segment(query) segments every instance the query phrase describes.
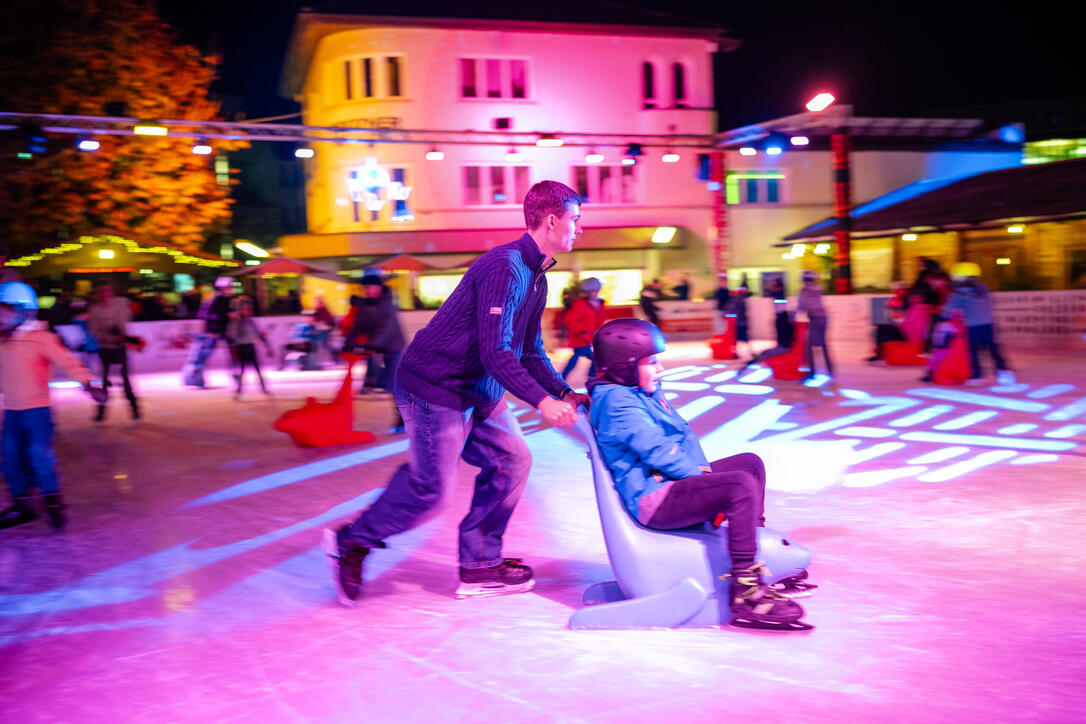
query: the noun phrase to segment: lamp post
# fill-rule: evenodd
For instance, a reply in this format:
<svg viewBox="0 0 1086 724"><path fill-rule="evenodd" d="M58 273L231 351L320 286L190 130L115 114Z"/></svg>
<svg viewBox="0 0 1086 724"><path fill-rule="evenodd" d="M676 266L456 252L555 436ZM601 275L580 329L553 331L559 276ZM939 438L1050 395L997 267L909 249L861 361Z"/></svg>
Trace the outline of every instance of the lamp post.
<svg viewBox="0 0 1086 724"><path fill-rule="evenodd" d="M852 284L850 258L851 246L851 200L850 155L851 141L847 125L841 124L831 133L831 147L833 158L834 220L834 241L836 246L835 261L835 293L840 294L852 294ZM814 113L822 112L836 100L832 94L820 92L805 105L808 111Z"/></svg>

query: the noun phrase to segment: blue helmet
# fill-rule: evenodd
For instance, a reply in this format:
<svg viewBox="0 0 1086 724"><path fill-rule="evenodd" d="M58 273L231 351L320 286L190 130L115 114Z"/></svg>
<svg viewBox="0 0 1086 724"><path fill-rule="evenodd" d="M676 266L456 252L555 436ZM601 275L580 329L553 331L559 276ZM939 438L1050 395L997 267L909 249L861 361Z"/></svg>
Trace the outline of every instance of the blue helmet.
<svg viewBox="0 0 1086 724"><path fill-rule="evenodd" d="M594 361L602 375L620 384L631 386L638 385L638 362L642 359L664 351L666 343L662 332L654 325L646 321L634 318L622 318L609 321L598 329L593 338L593 353Z"/></svg>
<svg viewBox="0 0 1086 724"><path fill-rule="evenodd" d="M26 312L39 310L38 298L33 288L23 282L5 282L0 284L0 304L8 305Z"/></svg>

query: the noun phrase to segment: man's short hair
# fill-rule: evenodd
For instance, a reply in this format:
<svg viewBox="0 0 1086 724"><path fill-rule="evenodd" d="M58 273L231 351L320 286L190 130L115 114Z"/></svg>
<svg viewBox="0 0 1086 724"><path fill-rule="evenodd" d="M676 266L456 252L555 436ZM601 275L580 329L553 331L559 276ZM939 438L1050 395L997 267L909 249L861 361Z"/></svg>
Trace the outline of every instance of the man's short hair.
<svg viewBox="0 0 1086 724"><path fill-rule="evenodd" d="M560 216L568 211L570 206L582 204L582 199L576 191L562 183L550 180L546 180L535 184L529 190L526 195L523 206L525 222L528 230L534 230L541 227L547 215L552 214Z"/></svg>

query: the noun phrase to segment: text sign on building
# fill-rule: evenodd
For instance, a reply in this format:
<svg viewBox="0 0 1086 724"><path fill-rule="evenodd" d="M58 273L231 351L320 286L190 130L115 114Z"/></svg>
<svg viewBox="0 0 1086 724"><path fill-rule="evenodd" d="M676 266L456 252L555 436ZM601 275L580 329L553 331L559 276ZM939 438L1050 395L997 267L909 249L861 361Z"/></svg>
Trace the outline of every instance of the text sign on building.
<svg viewBox="0 0 1086 724"><path fill-rule="evenodd" d="M382 210L387 203L392 202L395 207L391 219L395 221L408 221L414 218L406 204L413 188L404 184L404 168L393 168L392 172L378 165L376 158L370 157L365 160L364 165L350 172L347 179L348 193L352 201L359 203L375 215Z"/></svg>

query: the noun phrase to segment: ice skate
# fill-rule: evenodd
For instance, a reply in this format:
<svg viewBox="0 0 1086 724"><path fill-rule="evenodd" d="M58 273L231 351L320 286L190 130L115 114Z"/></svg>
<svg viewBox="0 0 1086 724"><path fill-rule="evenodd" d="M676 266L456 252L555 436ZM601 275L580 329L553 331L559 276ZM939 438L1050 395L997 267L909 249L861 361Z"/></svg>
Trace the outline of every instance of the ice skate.
<svg viewBox="0 0 1086 724"><path fill-rule="evenodd" d="M529 591L534 587L535 582L531 568L523 564L520 558L505 558L501 564L488 568L474 569L460 568L459 573L461 583L455 593L457 598L481 597L505 595Z"/></svg>
<svg viewBox="0 0 1086 724"><path fill-rule="evenodd" d="M800 621L805 612L799 605L773 590L762 582L761 572L764 568L763 563L756 563L748 568L734 571L721 577L723 579L732 578L731 593L732 625L740 627L773 630L808 630L814 627Z"/></svg>
<svg viewBox="0 0 1086 724"><path fill-rule="evenodd" d="M813 589L818 588L817 584L810 583L807 579L809 575L807 570L804 570L799 573L781 580L771 585L770 589L776 593L790 599L809 597L813 595Z"/></svg>
<svg viewBox="0 0 1086 724"><path fill-rule="evenodd" d="M343 526L338 529L324 529L322 535L323 548L328 557L339 602L344 606L353 607L361 594L363 561L372 549L386 547L383 543L369 547L363 546L347 539L347 526Z"/></svg>
<svg viewBox="0 0 1086 724"><path fill-rule="evenodd" d="M50 525L54 530L59 531L66 525L66 517L63 512L66 507L58 493L52 493L43 495L46 514Z"/></svg>
<svg viewBox="0 0 1086 724"><path fill-rule="evenodd" d="M28 497L24 495L13 496L12 505L0 512L0 530L11 528L30 522L38 518L39 514L35 510L29 506Z"/></svg>

